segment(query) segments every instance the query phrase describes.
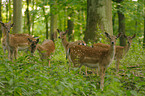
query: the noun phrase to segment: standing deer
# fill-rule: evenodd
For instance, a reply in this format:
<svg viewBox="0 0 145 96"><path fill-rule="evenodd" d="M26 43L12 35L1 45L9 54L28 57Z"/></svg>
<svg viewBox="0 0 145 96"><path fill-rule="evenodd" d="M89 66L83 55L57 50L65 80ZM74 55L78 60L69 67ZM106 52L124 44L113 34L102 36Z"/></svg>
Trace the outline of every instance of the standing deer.
<svg viewBox="0 0 145 96"><path fill-rule="evenodd" d="M51 40L45 40L42 44L42 45L37 44L37 49L39 53L41 60L45 60L44 59L48 60L49 64L49 68L50 66L50 59L49 61L51 53L54 53L55 51L55 45L53 41Z"/></svg>
<svg viewBox="0 0 145 96"><path fill-rule="evenodd" d="M3 51L5 54L7 49L8 49L6 45L6 31L10 31L11 27L13 27L14 23L12 25L10 20L8 23L3 23L1 20L0 23L2 26L1 25L2 31L2 36L1 40Z"/></svg>
<svg viewBox="0 0 145 96"><path fill-rule="evenodd" d="M65 32L63 32L58 29L57 28L58 33L60 33L59 39L60 38L61 39L64 49L65 47L65 51L66 53L68 49L73 46L76 45L82 44L86 45L86 44L83 40L79 40L74 42L68 42L66 38L66 33L67 35L68 31L67 29ZM69 71L70 69L71 63L70 63L70 59L68 58L70 65L69 63ZM86 75L87 73L87 68L86 70ZM75 63L74 66L77 66ZM81 70L81 69L80 68L80 70Z"/></svg>
<svg viewBox="0 0 145 96"><path fill-rule="evenodd" d="M131 46L132 41L133 37L134 39L136 35L135 33L133 36L129 36L123 35L127 40L127 42L126 46L122 47L124 46L116 46L116 52L115 56L116 64L116 71L118 74L119 70L119 67L120 61L124 56L125 58L125 56L129 50ZM97 44L93 44L93 47L97 48L95 47L99 48L97 47L108 48L109 50L110 47L111 46L106 44L100 43L95 43Z"/></svg>
<svg viewBox="0 0 145 96"><path fill-rule="evenodd" d="M18 50L22 50L27 49L30 47L31 43L32 42L29 42L30 39L34 41L34 42L38 42L40 40L37 40L31 36L27 34L11 34L9 33L11 28L14 24L10 24L11 22L6 23L6 24L2 22L0 22L1 23L3 27L2 28L3 32L3 36L4 36L2 39L2 43L4 51L4 53L7 48L8 52L8 56L9 60L13 61L13 57L15 57L16 60L17 56Z"/></svg>
<svg viewBox="0 0 145 96"><path fill-rule="evenodd" d="M99 68L100 70L100 78L101 76L100 84L100 88L103 92L104 82L104 80L105 72L107 68L112 62L114 58L115 54L115 49L116 39L121 36L120 35L119 33L118 36L111 36L107 33L105 31L106 36L109 38L110 42L110 47L109 49L103 48L94 48L86 46L81 45L77 45L73 46L68 49L67 53L69 57L67 57L71 60L70 61L76 64L80 64L80 68L82 65L92 68Z"/></svg>

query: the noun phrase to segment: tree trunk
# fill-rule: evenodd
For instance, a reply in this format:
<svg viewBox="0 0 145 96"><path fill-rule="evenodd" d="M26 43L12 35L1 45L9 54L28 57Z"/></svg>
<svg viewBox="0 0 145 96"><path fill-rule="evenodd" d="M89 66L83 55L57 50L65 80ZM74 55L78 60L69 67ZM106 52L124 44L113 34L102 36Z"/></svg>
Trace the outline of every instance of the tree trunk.
<svg viewBox="0 0 145 96"><path fill-rule="evenodd" d="M106 31L111 34L113 34L112 21L112 1L110 0L87 0L87 21L85 35L84 39L86 43L87 42L88 43L89 42L93 42L98 41L99 35L101 33L95 33L97 32L101 32L99 31L103 32ZM96 38L97 36L97 40Z"/></svg>
<svg viewBox="0 0 145 96"><path fill-rule="evenodd" d="M118 13L119 25L119 30L118 28L119 33L125 34L125 17L123 13L119 11L119 9L122 7L118 4ZM126 44L126 40L124 36L122 35L120 38L120 46L125 46ZM124 1L122 0L117 0L117 3L120 3Z"/></svg>
<svg viewBox="0 0 145 96"><path fill-rule="evenodd" d="M53 39L53 41L57 39L57 17L58 17L56 13L55 14L54 11L55 8L55 13L57 9L56 7L57 3L56 5L56 0L55 3L50 6L50 16L51 14L50 19L50 37L52 41Z"/></svg>
<svg viewBox="0 0 145 96"><path fill-rule="evenodd" d="M18 33L22 31L22 0L14 0L13 3L13 22L15 25L13 28L13 32L16 33Z"/></svg>
<svg viewBox="0 0 145 96"><path fill-rule="evenodd" d="M45 16L45 20L46 32L46 39L48 39L48 17L45 12L45 8L46 7L42 6L43 12L44 18Z"/></svg>
<svg viewBox="0 0 145 96"><path fill-rule="evenodd" d="M6 1L5 5L6 3L6 21L7 23L9 19L8 18L9 9L8 6L8 1Z"/></svg>
<svg viewBox="0 0 145 96"><path fill-rule="evenodd" d="M145 49L145 9L143 10L144 11L143 14L144 14L144 17L143 17L144 18L144 39L143 39L143 48ZM144 7L145 7L145 2L144 2ZM145 1L145 0L144 0Z"/></svg>
<svg viewBox="0 0 145 96"><path fill-rule="evenodd" d="M2 21L2 0L0 0L0 21ZM1 24L0 25L0 39L2 36Z"/></svg>
<svg viewBox="0 0 145 96"><path fill-rule="evenodd" d="M30 29L30 18L29 5L29 0L26 0L27 6L26 12L27 14L27 22L28 30L29 34L31 34Z"/></svg>
<svg viewBox="0 0 145 96"><path fill-rule="evenodd" d="M71 12L68 17L68 29L67 27L68 31L68 41L72 40L73 42L74 40L73 32L74 28L74 22L71 20L73 15L72 9L71 11L68 7L68 10L66 11Z"/></svg>
<svg viewBox="0 0 145 96"><path fill-rule="evenodd" d="M12 15L11 10L11 0L9 0L9 21L12 19L11 16Z"/></svg>
<svg viewBox="0 0 145 96"><path fill-rule="evenodd" d="M32 20L32 36L34 31L34 26L35 14L33 12L32 17L33 15ZM33 5L32 9L34 10L34 4L35 4L34 0L31 2L33 3L32 7Z"/></svg>

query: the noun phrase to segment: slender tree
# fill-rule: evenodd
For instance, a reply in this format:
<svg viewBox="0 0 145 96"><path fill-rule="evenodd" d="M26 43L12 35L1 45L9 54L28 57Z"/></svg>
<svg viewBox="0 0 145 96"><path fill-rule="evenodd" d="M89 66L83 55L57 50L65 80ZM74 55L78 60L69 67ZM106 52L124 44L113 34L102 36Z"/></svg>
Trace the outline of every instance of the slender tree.
<svg viewBox="0 0 145 96"><path fill-rule="evenodd" d="M145 48L145 7L143 11L144 24L144 34L143 45L144 50ZM145 6L145 0L143 0L144 2L144 8Z"/></svg>
<svg viewBox="0 0 145 96"><path fill-rule="evenodd" d="M46 32L46 39L48 39L48 15L50 14L46 14L45 10L45 6L42 6L43 12L44 18L45 16L45 20Z"/></svg>
<svg viewBox="0 0 145 96"><path fill-rule="evenodd" d="M26 0L27 6L26 12L27 16L27 22L28 30L29 34L31 34L30 29L31 24L30 23L30 16L29 5L29 1L31 0Z"/></svg>
<svg viewBox="0 0 145 96"><path fill-rule="evenodd" d="M54 0L52 4L51 2L50 9L50 33L51 35L50 36L51 40L55 41L53 40L57 39L57 17L58 19L57 10L57 6L56 8L57 4L56 0Z"/></svg>
<svg viewBox="0 0 145 96"><path fill-rule="evenodd" d="M8 12L9 14L8 2L10 1L6 0L5 4L6 8L5 6L6 10L6 21L7 23L9 19L8 18Z"/></svg>
<svg viewBox="0 0 145 96"><path fill-rule="evenodd" d="M117 5L118 9L118 12L117 10L118 15L119 25L119 30L118 28L119 33L125 34L125 16L123 12L119 10L122 8L120 4L121 3L125 0L117 0L118 6ZM120 38L120 46L125 46L126 44L126 40L124 36L122 35Z"/></svg>
<svg viewBox="0 0 145 96"><path fill-rule="evenodd" d="M23 31L22 30L22 0L13 0L13 22L15 25L13 28L13 32L16 33Z"/></svg>
<svg viewBox="0 0 145 96"><path fill-rule="evenodd" d="M0 0L0 21L2 21L2 0ZM2 36L1 24L0 25L0 39Z"/></svg>
<svg viewBox="0 0 145 96"><path fill-rule="evenodd" d="M11 17L12 13L11 4L11 0L9 0L9 22L12 18Z"/></svg>
<svg viewBox="0 0 145 96"><path fill-rule="evenodd" d="M74 41L73 33L74 27L74 22L72 21L73 11L73 9L72 11L69 7L67 11L69 12L68 19L67 23L68 21L67 25L68 23L68 29L67 27L68 31L68 38L69 36L68 40L70 41L70 40Z"/></svg>

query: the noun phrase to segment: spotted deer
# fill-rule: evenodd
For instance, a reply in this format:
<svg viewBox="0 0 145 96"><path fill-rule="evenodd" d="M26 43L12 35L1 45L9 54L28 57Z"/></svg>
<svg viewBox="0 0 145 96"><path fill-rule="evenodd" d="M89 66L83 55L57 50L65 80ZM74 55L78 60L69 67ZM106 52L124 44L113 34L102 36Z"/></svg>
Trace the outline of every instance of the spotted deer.
<svg viewBox="0 0 145 96"><path fill-rule="evenodd" d="M8 49L6 45L6 31L10 31L11 27L13 27L14 23L12 25L10 20L8 23L4 23L1 21L0 21L2 32L2 36L1 40L3 51L5 54L7 49Z"/></svg>
<svg viewBox="0 0 145 96"><path fill-rule="evenodd" d="M81 68L82 65L92 68L99 68L100 72L100 78L101 76L100 84L100 88L103 92L104 82L104 80L105 72L107 68L112 62L114 58L116 50L115 52L115 49L116 39L120 37L120 34L119 34L116 36L110 36L106 31L105 34L110 41L110 47L109 49L103 48L93 48L88 46L78 45L73 46L68 49L67 53L68 57L70 60L72 62L77 64L78 63L79 63Z"/></svg>
<svg viewBox="0 0 145 96"><path fill-rule="evenodd" d="M46 40L40 45L41 44L37 44L37 49L39 53L41 61L42 60L48 60L49 64L49 68L50 66L50 59L51 53L54 53L55 51L55 45L53 41L51 40Z"/></svg>
<svg viewBox="0 0 145 96"><path fill-rule="evenodd" d="M67 52L68 48L69 48L75 45L82 45L80 44L86 45L86 43L82 40L80 40L72 42L68 42L66 36L66 35L68 32L68 30L64 31L66 32L60 31L58 28L57 30L60 35L59 38L61 39L63 47L65 48L65 52ZM71 65L69 58L68 59L70 64L69 65L69 70ZM78 65L74 64L75 67ZM86 75L87 73L87 68L86 70Z"/></svg>
<svg viewBox="0 0 145 96"><path fill-rule="evenodd" d="M124 56L125 58L125 56L129 50L131 46L132 40L134 37L135 39L136 34L132 35L134 36L130 36L122 35L127 39L127 43L126 46L122 47L124 46L116 46L116 52L115 56L116 64L116 73L120 72L119 71L119 67L120 61ZM97 48L101 47L104 48L108 48L109 50L110 46L111 45L101 43L97 43L92 45L94 46L92 47L96 48L97 46Z"/></svg>
<svg viewBox="0 0 145 96"><path fill-rule="evenodd" d="M17 56L18 50L22 50L29 49L29 48L31 44L30 40L32 40L34 42L38 42L39 40L34 38L31 36L27 34L11 34L9 33L11 28L14 24L10 24L11 22L6 23L6 24L2 22L0 22L2 25L3 34L2 43L4 51L4 53L7 48L8 52L8 56L9 60L13 61L14 56L16 60L17 58Z"/></svg>

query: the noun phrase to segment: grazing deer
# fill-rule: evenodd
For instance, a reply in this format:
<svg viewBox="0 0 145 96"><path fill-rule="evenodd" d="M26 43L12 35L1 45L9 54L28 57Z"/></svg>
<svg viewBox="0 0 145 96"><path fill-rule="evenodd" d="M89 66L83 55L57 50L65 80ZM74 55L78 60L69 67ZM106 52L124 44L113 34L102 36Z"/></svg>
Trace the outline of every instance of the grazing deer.
<svg viewBox="0 0 145 96"><path fill-rule="evenodd" d="M45 40L42 44L42 45L37 44L37 49L39 53L41 60L47 59L49 63L49 68L50 66L50 59L49 61L51 53L54 53L55 51L55 45L53 41L51 40Z"/></svg>
<svg viewBox="0 0 145 96"><path fill-rule="evenodd" d="M114 58L115 54L115 49L116 39L121 36L120 35L119 33L118 36L111 36L107 33L105 31L106 36L109 38L110 42L110 47L109 49L103 48L94 48L86 46L80 45L76 45L69 48L67 52L68 57L70 60L72 62L77 64L78 63L80 64L80 68L83 64L84 65L91 68L99 68L100 70L100 78L101 76L100 84L100 88L103 92L104 82L104 80L105 72L107 68L112 62Z"/></svg>
<svg viewBox="0 0 145 96"><path fill-rule="evenodd" d="M117 74L119 71L119 67L120 61L126 54L129 50L131 46L132 41L133 37L134 39L136 35L135 33L132 37L130 36L122 35L127 39L127 43L126 46L122 47L124 46L116 46L116 52L115 56L116 64L116 70ZM97 47L108 48L109 50L110 47L111 46L106 44L100 43L95 43L97 44L93 44L93 47L97 48L95 47L99 48Z"/></svg>
<svg viewBox="0 0 145 96"><path fill-rule="evenodd" d="M15 57L16 60L17 56L18 50L22 50L27 49L29 48L31 44L30 40L33 40L33 42L37 42L39 41L37 38L37 40L31 36L27 34L11 34L9 33L11 28L14 24L15 23L11 24L10 24L11 22L6 23L6 24L2 22L0 22L2 25L3 34L2 43L4 51L4 53L7 48L8 52L8 56L9 60L13 61L13 57Z"/></svg>
<svg viewBox="0 0 145 96"><path fill-rule="evenodd" d="M59 39L60 38L61 39L64 49L65 47L65 52L67 52L68 48L69 48L75 45L82 45L80 44L86 45L86 44L83 40L79 40L74 42L68 42L66 38L66 33L67 35L68 31L67 29L65 32L63 32L58 29L57 28L58 33L60 33ZM71 65L69 58L68 59L70 64L69 65L69 70ZM76 66L78 65L73 65ZM66 55L66 57L67 57L67 56ZM86 73L87 75L87 72Z"/></svg>

